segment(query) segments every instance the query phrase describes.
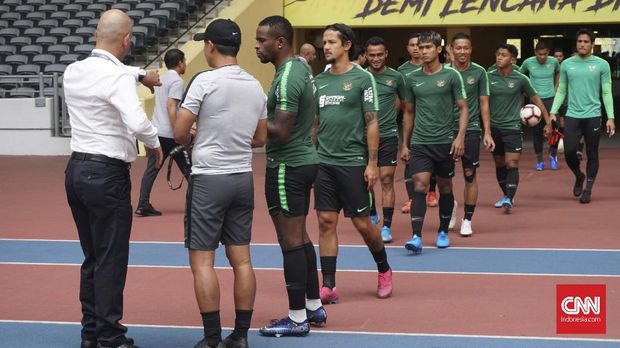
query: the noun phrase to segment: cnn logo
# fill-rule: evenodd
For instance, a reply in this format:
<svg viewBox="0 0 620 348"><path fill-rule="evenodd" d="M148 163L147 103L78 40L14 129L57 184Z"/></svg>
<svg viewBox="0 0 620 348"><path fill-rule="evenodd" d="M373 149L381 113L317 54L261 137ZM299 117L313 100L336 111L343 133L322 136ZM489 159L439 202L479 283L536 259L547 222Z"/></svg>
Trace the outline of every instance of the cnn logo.
<svg viewBox="0 0 620 348"><path fill-rule="evenodd" d="M606 285L602 284L565 284L556 286L556 322L558 334L606 334Z"/></svg>

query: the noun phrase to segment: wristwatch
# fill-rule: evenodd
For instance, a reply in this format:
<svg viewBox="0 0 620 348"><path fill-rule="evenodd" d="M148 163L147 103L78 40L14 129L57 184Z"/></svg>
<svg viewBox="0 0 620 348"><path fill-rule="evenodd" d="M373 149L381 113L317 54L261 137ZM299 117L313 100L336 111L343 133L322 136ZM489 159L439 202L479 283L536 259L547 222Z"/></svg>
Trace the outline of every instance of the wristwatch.
<svg viewBox="0 0 620 348"><path fill-rule="evenodd" d="M141 82L142 82L146 75L146 70L144 69L139 69L138 74L138 81Z"/></svg>

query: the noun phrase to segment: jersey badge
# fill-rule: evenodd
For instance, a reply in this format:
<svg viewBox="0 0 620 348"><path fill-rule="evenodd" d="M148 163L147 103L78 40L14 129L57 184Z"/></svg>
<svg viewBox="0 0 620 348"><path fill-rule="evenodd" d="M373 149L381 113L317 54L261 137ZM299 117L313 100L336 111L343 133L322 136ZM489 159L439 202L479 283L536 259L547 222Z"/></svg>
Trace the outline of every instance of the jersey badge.
<svg viewBox="0 0 620 348"><path fill-rule="evenodd" d="M352 83L350 82L347 82L343 83L342 87L344 91L350 91L352 88Z"/></svg>
<svg viewBox="0 0 620 348"><path fill-rule="evenodd" d="M436 84L437 84L437 87L441 87L445 86L445 80L438 80Z"/></svg>
<svg viewBox="0 0 620 348"><path fill-rule="evenodd" d="M515 85L514 82L510 81L512 82L508 82L508 88L512 88L510 89L514 88Z"/></svg>
<svg viewBox="0 0 620 348"><path fill-rule="evenodd" d="M471 76L467 78L467 82L469 85L473 85L475 82L475 78L472 76Z"/></svg>

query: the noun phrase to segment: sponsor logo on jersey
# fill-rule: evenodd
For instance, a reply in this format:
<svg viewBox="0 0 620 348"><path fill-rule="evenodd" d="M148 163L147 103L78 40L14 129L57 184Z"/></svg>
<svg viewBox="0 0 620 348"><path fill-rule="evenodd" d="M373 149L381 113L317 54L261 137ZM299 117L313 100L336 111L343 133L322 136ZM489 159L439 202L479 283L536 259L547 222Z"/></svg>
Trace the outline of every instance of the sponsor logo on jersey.
<svg viewBox="0 0 620 348"><path fill-rule="evenodd" d="M473 85L475 82L475 78L472 76L471 76L467 78L467 82L469 85Z"/></svg>
<svg viewBox="0 0 620 348"><path fill-rule="evenodd" d="M393 84L393 80L389 79L385 81L386 85L388 86L392 86Z"/></svg>
<svg viewBox="0 0 620 348"><path fill-rule="evenodd" d="M374 103L374 96L372 87L368 87L365 91L364 89L363 97L363 101L369 103Z"/></svg>
<svg viewBox="0 0 620 348"><path fill-rule="evenodd" d="M439 80L436 82L437 86L437 87L441 87L445 86L445 82L446 84L445 80Z"/></svg>
<svg viewBox="0 0 620 348"><path fill-rule="evenodd" d="M344 91L350 91L352 88L352 83L348 82L344 82L346 83L343 83L342 88Z"/></svg>
<svg viewBox="0 0 620 348"><path fill-rule="evenodd" d="M590 72L594 72L596 70L596 66L594 65L590 65L589 64L588 69Z"/></svg>
<svg viewBox="0 0 620 348"><path fill-rule="evenodd" d="M329 95L321 95L319 98L319 107L322 107L321 108L326 106L339 105L345 100L345 96L339 95L327 96Z"/></svg>

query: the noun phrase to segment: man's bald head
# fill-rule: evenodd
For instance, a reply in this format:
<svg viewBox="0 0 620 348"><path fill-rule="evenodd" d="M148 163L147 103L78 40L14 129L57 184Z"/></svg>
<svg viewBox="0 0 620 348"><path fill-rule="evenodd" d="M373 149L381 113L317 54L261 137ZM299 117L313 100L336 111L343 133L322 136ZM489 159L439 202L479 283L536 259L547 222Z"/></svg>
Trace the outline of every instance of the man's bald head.
<svg viewBox="0 0 620 348"><path fill-rule="evenodd" d="M97 46L99 48L110 49L121 46L128 46L128 43L122 41L127 40L131 41L132 21L123 11L116 9L112 9L107 11L103 12L98 23L96 32ZM124 52L123 57L127 52L129 47L126 47L126 51Z"/></svg>
<svg viewBox="0 0 620 348"><path fill-rule="evenodd" d="M310 63L316 59L316 50L312 44L308 43L304 43L300 48L300 56L303 57Z"/></svg>

